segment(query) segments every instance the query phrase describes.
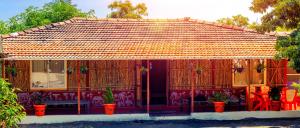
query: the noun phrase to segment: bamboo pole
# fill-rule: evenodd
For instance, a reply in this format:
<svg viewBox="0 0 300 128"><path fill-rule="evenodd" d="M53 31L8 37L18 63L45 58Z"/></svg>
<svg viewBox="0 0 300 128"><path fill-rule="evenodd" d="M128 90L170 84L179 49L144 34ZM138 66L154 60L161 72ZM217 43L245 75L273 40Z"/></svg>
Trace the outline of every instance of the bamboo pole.
<svg viewBox="0 0 300 128"><path fill-rule="evenodd" d="M149 60L147 60L147 66L148 70L147 75L147 113L151 112L150 111L150 69L151 71L150 66Z"/></svg>
<svg viewBox="0 0 300 128"><path fill-rule="evenodd" d="M191 95L191 113L195 112L194 111L194 91L196 79L195 78L195 74L194 67L195 65L193 61L192 61L191 65L192 65L191 69L192 75L192 80Z"/></svg>
<svg viewBox="0 0 300 128"><path fill-rule="evenodd" d="M77 94L78 108L78 114L80 114L80 110L81 112L80 108L81 110L80 106L81 108L80 103L80 95L81 97L80 88L80 61L78 60L76 61L77 71Z"/></svg>

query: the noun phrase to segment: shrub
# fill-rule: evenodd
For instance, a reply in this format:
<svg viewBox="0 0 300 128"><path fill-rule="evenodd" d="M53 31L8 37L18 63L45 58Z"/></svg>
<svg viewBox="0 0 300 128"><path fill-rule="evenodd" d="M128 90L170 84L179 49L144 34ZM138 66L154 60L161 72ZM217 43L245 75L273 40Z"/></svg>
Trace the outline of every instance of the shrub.
<svg viewBox="0 0 300 128"><path fill-rule="evenodd" d="M213 94L212 97L209 98L209 101L212 102L223 102L228 103L229 102L229 98L225 93L219 92L217 92Z"/></svg>
<svg viewBox="0 0 300 128"><path fill-rule="evenodd" d="M17 90L14 88L12 88L11 84L5 81L4 79L0 78L0 118L0 127L2 124L2 127L18 127L18 125L17 124L24 118L26 114L24 110L24 107L18 103L17 98L17 96L15 92Z"/></svg>

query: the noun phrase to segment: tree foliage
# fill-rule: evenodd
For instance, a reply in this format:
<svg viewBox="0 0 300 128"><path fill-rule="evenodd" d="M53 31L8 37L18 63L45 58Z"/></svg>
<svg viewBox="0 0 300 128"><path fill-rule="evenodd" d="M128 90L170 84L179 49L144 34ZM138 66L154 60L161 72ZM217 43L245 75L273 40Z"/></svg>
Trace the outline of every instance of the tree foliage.
<svg viewBox="0 0 300 128"><path fill-rule="evenodd" d="M94 10L90 10L89 12L83 12L77 8L76 9L76 5L72 5L71 0L54 0L53 2L47 3L41 8L34 7L32 6L28 7L25 11L17 15L12 17L6 22L0 21L0 34L4 34L13 32L20 31L30 28L45 25L51 23L58 22L70 19L74 17L95 17L94 14Z"/></svg>
<svg viewBox="0 0 300 128"><path fill-rule="evenodd" d="M279 30L284 31L295 30L288 36L281 36L277 38L277 42L275 47L278 52L275 56L276 59L287 58L289 61L289 66L296 70L300 72L300 0L253 0L250 9L255 12L264 14L261 20L262 24L257 27L257 30L262 32L277 31Z"/></svg>
<svg viewBox="0 0 300 128"><path fill-rule="evenodd" d="M277 29L279 27L289 29L293 29L299 27L300 19L300 0L253 0L250 9L255 12L264 14L261 20L262 23L258 29L258 31L264 32L267 31L273 31Z"/></svg>
<svg viewBox="0 0 300 128"><path fill-rule="evenodd" d="M15 92L16 88L12 88L11 84L5 81L4 79L0 78L0 118L0 127L18 127L17 124L19 122L25 117L26 113L25 114L24 109L17 101L17 96Z"/></svg>
<svg viewBox="0 0 300 128"><path fill-rule="evenodd" d="M112 18L125 18L140 19L143 17L141 16L146 16L148 15L147 10L147 8L145 4L143 3L139 3L135 6L128 0L127 0L123 2L121 1L115 1L108 5L108 8L112 10L112 12L107 15L107 17Z"/></svg>
<svg viewBox="0 0 300 128"><path fill-rule="evenodd" d="M238 15L232 16L231 18L227 17L228 18L222 18L217 20L218 23L222 23L224 24L237 26L241 27L245 27L249 25L249 19L247 17L243 16L240 14Z"/></svg>

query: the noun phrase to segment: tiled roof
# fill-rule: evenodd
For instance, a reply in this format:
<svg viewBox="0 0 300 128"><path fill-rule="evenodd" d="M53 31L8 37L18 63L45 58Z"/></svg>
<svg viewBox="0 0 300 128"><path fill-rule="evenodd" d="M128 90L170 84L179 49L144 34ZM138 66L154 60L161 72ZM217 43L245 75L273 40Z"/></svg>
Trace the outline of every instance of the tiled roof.
<svg viewBox="0 0 300 128"><path fill-rule="evenodd" d="M226 59L233 58L237 59L241 58L272 58L276 52L274 48L276 38L274 35L260 34L254 31L237 27L196 20L190 19L144 19L140 20L128 19L96 19L74 18L70 20L28 30L8 35L2 35L3 53L8 54L10 59L28 59L32 60L41 59L92 60L105 60L144 59Z"/></svg>

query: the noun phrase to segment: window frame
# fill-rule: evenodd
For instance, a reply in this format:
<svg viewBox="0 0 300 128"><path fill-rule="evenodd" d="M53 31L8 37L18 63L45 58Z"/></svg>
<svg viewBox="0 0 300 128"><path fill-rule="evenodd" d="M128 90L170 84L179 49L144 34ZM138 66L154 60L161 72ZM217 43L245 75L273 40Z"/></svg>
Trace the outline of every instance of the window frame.
<svg viewBox="0 0 300 128"><path fill-rule="evenodd" d="M30 83L29 87L30 85L30 90L33 91L45 91L58 90L62 90L60 91L66 90L68 89L67 78L68 74L67 73L67 61L65 60L57 60L59 61L63 61L64 63L64 81L65 79L64 84L64 88L48 88L50 87L46 88L36 88L32 87L32 71L33 73L32 68L32 61L50 61L48 60L30 60ZM49 72L47 72L48 76L46 77L49 77ZM48 81L46 82L49 82L49 79L47 78Z"/></svg>

